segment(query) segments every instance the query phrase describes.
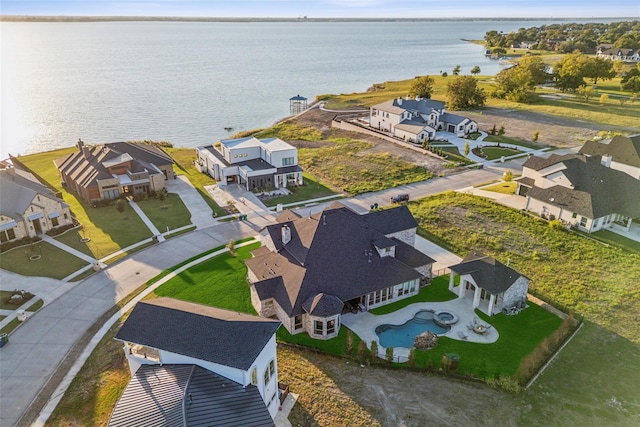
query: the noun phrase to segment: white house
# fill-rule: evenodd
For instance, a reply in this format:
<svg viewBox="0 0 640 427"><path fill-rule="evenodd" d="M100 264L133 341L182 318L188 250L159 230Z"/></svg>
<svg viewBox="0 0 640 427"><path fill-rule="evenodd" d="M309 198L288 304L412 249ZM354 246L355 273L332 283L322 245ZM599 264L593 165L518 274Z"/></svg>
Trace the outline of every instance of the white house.
<svg viewBox="0 0 640 427"><path fill-rule="evenodd" d="M370 126L379 130L383 130L391 133L395 136L410 142L419 143L433 139L437 130L441 130L453 133L457 136L463 137L477 130L477 123L469 118L445 112L444 103L429 99L417 97L413 99L407 96L406 98L399 97L370 107Z"/></svg>
<svg viewBox="0 0 640 427"><path fill-rule="evenodd" d="M258 139L254 137L236 139L223 140L213 145L197 147L196 151L197 155L196 165L202 173L206 173L224 185L228 183L237 183L243 185L249 191L273 188L278 188L303 184L302 169L298 164L298 153L296 148L278 138Z"/></svg>
<svg viewBox="0 0 640 427"><path fill-rule="evenodd" d="M73 220L68 205L61 199L55 196L53 192L42 184L30 173L16 168L11 165L5 164L3 169L0 169L0 241L5 242L20 239L26 237L33 237L59 227L72 224Z"/></svg>
<svg viewBox="0 0 640 427"><path fill-rule="evenodd" d="M181 421L178 425L273 425L273 419L279 407L275 333L281 322L169 298L158 298L138 303L114 338L124 342L124 349L131 373L132 379L120 398L111 416L109 426L155 425L151 420L169 418L167 413Z"/></svg>
<svg viewBox="0 0 640 427"><path fill-rule="evenodd" d="M636 134L628 136L617 135L611 139L599 141L587 141L580 150L579 153L589 156L601 156L601 161L604 166L624 172L640 181L640 134Z"/></svg>
<svg viewBox="0 0 640 427"><path fill-rule="evenodd" d="M342 312L366 310L418 294L421 281L431 280L433 259L414 248L417 223L406 206L360 215L339 203L335 203L318 214L302 217L291 211L285 211L277 218L276 223L265 227L259 235L264 246L252 252L253 257L245 261L248 271L252 303L259 315L267 317L276 316L291 334L307 332L314 339L331 339L339 334Z"/></svg>
<svg viewBox="0 0 640 427"><path fill-rule="evenodd" d="M640 218L640 181L626 173L603 165L601 156L597 155L588 157L581 154L574 154L561 156L553 154L549 158L533 157L524 162L522 176L517 180L517 194L527 197L525 209L548 219L557 219L589 233L612 226L628 232L633 218Z"/></svg>
<svg viewBox="0 0 640 427"><path fill-rule="evenodd" d="M490 316L514 307L522 307L526 301L529 283L529 279L511 268L490 257L475 251L473 251L458 264L449 267L451 271L450 276L449 289L461 298L472 298L472 306L479 309ZM459 285L455 285L455 275L460 275Z"/></svg>
<svg viewBox="0 0 640 427"><path fill-rule="evenodd" d="M614 61L632 62L636 62L640 61L640 51L636 51L632 49L626 48L614 48L610 45L602 45L597 48L596 53L597 56L606 59Z"/></svg>

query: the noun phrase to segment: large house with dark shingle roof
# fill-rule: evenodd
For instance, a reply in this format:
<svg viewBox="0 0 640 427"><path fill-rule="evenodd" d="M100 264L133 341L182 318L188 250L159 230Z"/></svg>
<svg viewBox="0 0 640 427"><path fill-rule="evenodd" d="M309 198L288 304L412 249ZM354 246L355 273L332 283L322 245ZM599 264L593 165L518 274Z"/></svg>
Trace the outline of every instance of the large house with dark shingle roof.
<svg viewBox="0 0 640 427"><path fill-rule="evenodd" d="M449 267L451 271L450 276L449 289L461 298L470 298L473 302L472 306L479 309L490 316L499 313L504 309L520 306L526 301L529 283L529 279L508 266L494 259L476 251L473 251L458 264ZM455 285L455 275L460 275L459 285Z"/></svg>
<svg viewBox="0 0 640 427"><path fill-rule="evenodd" d="M343 311L364 310L384 305L417 294L421 280L431 278L433 259L414 248L417 223L406 206L360 215L339 203L335 203L318 214L302 217L291 211L285 211L276 219L276 223L265 227L259 235L264 246L252 252L253 257L245 261L248 269L252 303L258 313L266 317L276 316L291 334L306 332L313 338L328 339L338 335Z"/></svg>
<svg viewBox="0 0 640 427"><path fill-rule="evenodd" d="M86 145L80 139L77 144L78 151L56 160L54 162L59 171L62 182L66 189L75 193L88 202L117 199L122 196L145 194L156 192L165 187L165 180L174 178L173 167L173 160L162 150L152 145L126 142L120 142L91 146Z"/></svg>
<svg viewBox="0 0 640 427"><path fill-rule="evenodd" d="M391 133L395 136L410 142L419 143L433 139L437 130L453 133L460 138L477 131L477 123L467 117L445 112L444 103L434 100L417 97L413 100L408 96L404 99L400 97L372 106L370 110L370 126L379 130L383 130Z"/></svg>
<svg viewBox="0 0 640 427"><path fill-rule="evenodd" d="M609 140L597 141L587 141L580 150L579 153L589 156L600 156L603 165L626 173L635 178L640 180L640 133L635 135L627 136L618 135Z"/></svg>
<svg viewBox="0 0 640 427"><path fill-rule="evenodd" d="M73 221L68 204L54 195L53 191L44 186L30 173L16 168L8 164L3 164L0 170L0 243L28 237L34 237L53 229L71 224Z"/></svg>
<svg viewBox="0 0 640 427"><path fill-rule="evenodd" d="M244 425L270 426L279 407L275 333L281 322L169 298L158 298L138 303L114 338L124 343L124 350L133 377L115 407L109 422L110 426L156 425L189 426Z"/></svg>
<svg viewBox="0 0 640 427"><path fill-rule="evenodd" d="M532 157L524 163L522 176L517 179L517 194L527 197L525 209L548 219L557 219L590 233L608 227L617 227L628 232L633 218L640 218L640 181L626 173L603 165L600 155L588 157L581 154L561 155L552 154L549 158Z"/></svg>

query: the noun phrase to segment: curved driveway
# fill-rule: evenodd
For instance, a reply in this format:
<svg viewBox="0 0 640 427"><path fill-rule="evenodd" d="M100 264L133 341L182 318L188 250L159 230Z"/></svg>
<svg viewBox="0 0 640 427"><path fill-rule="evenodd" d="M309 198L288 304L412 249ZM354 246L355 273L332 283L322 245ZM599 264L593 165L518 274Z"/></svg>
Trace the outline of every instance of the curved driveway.
<svg viewBox="0 0 640 427"><path fill-rule="evenodd" d="M25 412L54 373L67 354L90 327L116 303L162 271L214 247L226 244L229 240L254 236L260 228L269 223L269 218L258 216L244 222L227 222L179 236L135 253L129 257L85 279L44 307L11 335L9 344L0 350L0 426L16 425L25 414L25 420L34 414ZM375 193L369 193L350 199L344 199L345 203L364 212L372 204L388 205L392 195L398 192L409 193L413 199L448 190L466 187L498 178L503 174L501 169L483 169L468 171L458 174ZM330 202L311 207L301 208L302 213L321 211ZM37 411L41 408L34 408L29 411Z"/></svg>

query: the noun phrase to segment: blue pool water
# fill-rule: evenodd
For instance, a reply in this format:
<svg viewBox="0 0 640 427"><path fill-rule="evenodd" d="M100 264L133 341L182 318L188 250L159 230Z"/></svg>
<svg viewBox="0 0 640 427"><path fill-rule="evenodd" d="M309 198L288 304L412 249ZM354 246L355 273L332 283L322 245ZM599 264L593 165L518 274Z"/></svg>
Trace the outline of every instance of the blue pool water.
<svg viewBox="0 0 640 427"><path fill-rule="evenodd" d="M401 325L396 325L384 324L377 327L375 331L379 338L379 344L383 347L400 347L409 348L413 347L414 340L416 336L428 330L438 335L444 334L450 330L450 327L442 327L433 322L433 312L425 310L423 310L416 313L415 317Z"/></svg>

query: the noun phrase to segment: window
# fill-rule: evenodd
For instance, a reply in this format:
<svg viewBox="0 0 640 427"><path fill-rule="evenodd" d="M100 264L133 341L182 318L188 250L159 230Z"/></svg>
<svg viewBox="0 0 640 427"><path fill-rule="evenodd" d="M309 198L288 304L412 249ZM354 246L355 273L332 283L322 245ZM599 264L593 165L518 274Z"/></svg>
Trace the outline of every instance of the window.
<svg viewBox="0 0 640 427"><path fill-rule="evenodd" d="M68 214L66 213L64 213L63 216L65 220L68 219Z"/></svg>
<svg viewBox="0 0 640 427"><path fill-rule="evenodd" d="M0 232L0 242L4 242L16 239L14 228L11 228L4 231Z"/></svg>
<svg viewBox="0 0 640 427"><path fill-rule="evenodd" d="M332 319L327 322L327 334L334 334L335 332L335 328L336 324L335 320Z"/></svg>
<svg viewBox="0 0 640 427"><path fill-rule="evenodd" d="M314 320L314 334L317 335L322 335L323 333L323 322L321 321L316 320L315 322Z"/></svg>
<svg viewBox="0 0 640 427"><path fill-rule="evenodd" d="M254 367L251 373L251 384L256 385L257 383L257 369L258 368Z"/></svg>
<svg viewBox="0 0 640 427"><path fill-rule="evenodd" d="M302 315L298 315L294 317L294 330L298 330L302 328Z"/></svg>
<svg viewBox="0 0 640 427"><path fill-rule="evenodd" d="M268 384L275 373L275 360L270 360L269 365L265 368L264 375L264 382L266 386Z"/></svg>
<svg viewBox="0 0 640 427"><path fill-rule="evenodd" d="M271 405L275 399L276 395L276 394L275 390L269 401L267 405L267 407L271 406Z"/></svg>
<svg viewBox="0 0 640 427"><path fill-rule="evenodd" d="M572 219L576 219L577 217L577 213L574 212L572 215Z"/></svg>
<svg viewBox="0 0 640 427"><path fill-rule="evenodd" d="M58 219L59 218L55 217L51 219L52 225L53 227L57 227L59 224Z"/></svg>
<svg viewBox="0 0 640 427"><path fill-rule="evenodd" d="M580 226L585 227L587 223L588 220L589 219L583 216L580 221Z"/></svg>
<svg viewBox="0 0 640 427"><path fill-rule="evenodd" d="M294 164L294 157L287 157L282 159L282 165L285 166L289 166Z"/></svg>

